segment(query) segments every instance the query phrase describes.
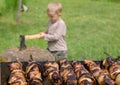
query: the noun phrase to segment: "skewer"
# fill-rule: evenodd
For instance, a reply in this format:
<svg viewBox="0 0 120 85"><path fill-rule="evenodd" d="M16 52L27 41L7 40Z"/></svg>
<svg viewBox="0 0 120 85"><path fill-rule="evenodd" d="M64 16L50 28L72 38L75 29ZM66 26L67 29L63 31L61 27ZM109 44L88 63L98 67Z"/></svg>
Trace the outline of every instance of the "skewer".
<svg viewBox="0 0 120 85"><path fill-rule="evenodd" d="M81 55L81 56L83 60L87 59L87 57L83 55Z"/></svg>
<svg viewBox="0 0 120 85"><path fill-rule="evenodd" d="M30 61L33 61L33 57L31 53L30 57Z"/></svg>
<svg viewBox="0 0 120 85"><path fill-rule="evenodd" d="M105 52L103 53L105 54L111 58L113 57L109 54L110 53Z"/></svg>

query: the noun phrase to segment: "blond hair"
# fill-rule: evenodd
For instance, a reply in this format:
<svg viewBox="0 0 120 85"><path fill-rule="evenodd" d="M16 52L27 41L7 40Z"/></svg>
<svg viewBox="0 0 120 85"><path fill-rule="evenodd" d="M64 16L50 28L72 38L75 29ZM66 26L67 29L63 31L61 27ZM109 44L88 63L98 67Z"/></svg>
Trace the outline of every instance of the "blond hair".
<svg viewBox="0 0 120 85"><path fill-rule="evenodd" d="M61 16L62 8L62 7L61 3L57 2L52 2L48 4L47 8L47 12L54 12L58 14L60 16Z"/></svg>

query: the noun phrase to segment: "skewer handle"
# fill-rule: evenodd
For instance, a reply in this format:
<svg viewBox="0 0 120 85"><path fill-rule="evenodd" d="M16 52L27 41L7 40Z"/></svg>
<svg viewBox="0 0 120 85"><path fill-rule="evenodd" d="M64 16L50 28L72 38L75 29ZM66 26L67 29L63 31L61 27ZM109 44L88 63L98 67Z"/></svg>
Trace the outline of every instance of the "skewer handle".
<svg viewBox="0 0 120 85"><path fill-rule="evenodd" d="M109 53L105 52L103 53L110 57L112 58L112 57Z"/></svg>
<svg viewBox="0 0 120 85"><path fill-rule="evenodd" d="M85 59L83 60L87 59L87 57L83 55L81 55L82 59Z"/></svg>

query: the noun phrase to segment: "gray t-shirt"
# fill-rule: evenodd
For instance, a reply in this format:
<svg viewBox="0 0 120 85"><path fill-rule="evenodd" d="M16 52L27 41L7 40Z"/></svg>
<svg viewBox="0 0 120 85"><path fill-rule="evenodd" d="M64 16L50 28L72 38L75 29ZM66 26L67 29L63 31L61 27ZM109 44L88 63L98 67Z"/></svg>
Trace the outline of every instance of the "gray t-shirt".
<svg viewBox="0 0 120 85"><path fill-rule="evenodd" d="M53 24L50 20L48 23L48 29L46 31L47 34L45 34L44 39L48 41L48 49L51 51L67 51L66 40L65 41L66 31L66 26L64 22L60 17L59 20L54 23Z"/></svg>

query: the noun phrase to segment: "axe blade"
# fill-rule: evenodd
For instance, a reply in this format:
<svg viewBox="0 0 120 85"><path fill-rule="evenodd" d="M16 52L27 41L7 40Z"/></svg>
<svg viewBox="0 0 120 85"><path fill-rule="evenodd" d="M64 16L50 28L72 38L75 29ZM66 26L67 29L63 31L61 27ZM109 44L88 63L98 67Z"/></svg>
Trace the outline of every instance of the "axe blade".
<svg viewBox="0 0 120 85"><path fill-rule="evenodd" d="M25 44L25 36L24 35L20 35L20 46L19 50L22 50L26 48L27 46Z"/></svg>

